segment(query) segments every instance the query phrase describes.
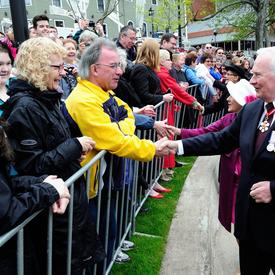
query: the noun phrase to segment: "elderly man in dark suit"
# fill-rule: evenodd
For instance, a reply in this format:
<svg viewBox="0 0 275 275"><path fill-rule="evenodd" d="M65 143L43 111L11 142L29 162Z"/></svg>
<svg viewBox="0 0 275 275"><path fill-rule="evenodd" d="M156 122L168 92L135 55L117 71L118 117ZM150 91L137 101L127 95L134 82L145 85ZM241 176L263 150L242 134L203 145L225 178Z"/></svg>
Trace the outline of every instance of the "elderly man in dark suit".
<svg viewBox="0 0 275 275"><path fill-rule="evenodd" d="M275 117L273 114L275 102L275 47L271 47L258 50L258 55L252 70L253 76L250 82L255 88L259 99L249 104L245 105L232 125L217 133L210 133L205 135L179 141L172 141L170 147L178 150L178 154L193 155L205 155L222 154L230 152L240 146L242 166L241 177L237 194L235 217L235 235L239 242L240 263L241 275L268 275L271 269L275 273L275 125L274 121Z"/></svg>

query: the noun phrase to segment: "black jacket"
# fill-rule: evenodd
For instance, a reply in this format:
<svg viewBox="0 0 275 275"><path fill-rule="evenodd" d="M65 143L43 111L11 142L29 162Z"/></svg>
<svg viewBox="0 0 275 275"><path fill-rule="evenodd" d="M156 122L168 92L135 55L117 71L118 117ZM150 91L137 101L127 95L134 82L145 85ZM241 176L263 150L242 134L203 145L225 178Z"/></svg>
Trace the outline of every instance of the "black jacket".
<svg viewBox="0 0 275 275"><path fill-rule="evenodd" d="M39 176L43 174L57 175L65 181L81 167L77 159L81 156L82 147L76 138L71 138L69 128L59 108L59 104L61 95L56 91L41 91L26 82L22 80L15 80L10 83L9 92L10 98L5 104L4 116L8 121L11 127L9 137L16 154L16 169L20 174ZM85 249L89 247L86 239L87 231L88 204L84 180L82 178L75 184L74 193L74 205L73 233L72 270L78 270L82 264L82 260L87 257ZM54 215L53 250L53 265L54 273L64 274L66 266L68 209L64 215ZM34 221L35 225L31 229L33 239L37 237L36 242L42 245L40 241L46 239L46 225L47 217L46 215L38 221ZM43 262L42 271L46 270ZM40 258L47 259L44 254ZM39 250L43 250L40 246Z"/></svg>
<svg viewBox="0 0 275 275"><path fill-rule="evenodd" d="M47 183L42 183L45 177L44 176L40 177L27 176L11 177L8 174L7 168L2 159L0 159L0 235L6 233L21 222L32 214L39 210L47 207L53 204L59 198L59 194L53 186Z"/></svg>
<svg viewBox="0 0 275 275"><path fill-rule="evenodd" d="M28 217L37 211L41 209L49 207L52 204L59 198L59 195L54 187L47 183L41 183L45 177L34 177L30 176L10 177L8 170L8 166L2 158L0 158L0 235L7 232L22 222ZM16 237L14 237L0 248L0 274L16 274L15 266L16 258L15 260L16 250Z"/></svg>
<svg viewBox="0 0 275 275"><path fill-rule="evenodd" d="M139 97L136 93L131 84L125 79L123 75L122 75L119 80L117 88L113 90L115 93L117 97L118 97L129 105L131 108L136 107L140 107L144 106L142 105Z"/></svg>
<svg viewBox="0 0 275 275"><path fill-rule="evenodd" d="M134 61L136 59L137 51L135 46L133 46L133 47L129 49L125 49L119 41L118 39L116 42L117 47L118 47L125 50L127 55L127 60Z"/></svg>
<svg viewBox="0 0 275 275"><path fill-rule="evenodd" d="M155 105L163 100L163 95L161 94L160 85L160 81L156 73L150 68L142 64L137 64L132 68L130 78L130 82L136 93L139 97L143 107L149 104L154 105Z"/></svg>
<svg viewBox="0 0 275 275"><path fill-rule="evenodd" d="M184 82L188 82L186 78L185 74L182 69L180 70L178 70L173 66L171 70L169 72L170 75L175 79L177 83Z"/></svg>

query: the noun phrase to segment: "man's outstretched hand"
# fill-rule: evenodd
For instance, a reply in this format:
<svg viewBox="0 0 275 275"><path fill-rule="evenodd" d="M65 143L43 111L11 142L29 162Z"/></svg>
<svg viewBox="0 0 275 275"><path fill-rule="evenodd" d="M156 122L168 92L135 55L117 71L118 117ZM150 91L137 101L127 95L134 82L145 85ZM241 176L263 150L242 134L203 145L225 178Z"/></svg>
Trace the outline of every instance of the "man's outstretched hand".
<svg viewBox="0 0 275 275"><path fill-rule="evenodd" d="M175 150L169 147L169 144L174 141L172 141L167 139L167 137L165 137L155 142L156 150L156 151L155 155L160 157L165 156L171 154L175 154L176 152Z"/></svg>

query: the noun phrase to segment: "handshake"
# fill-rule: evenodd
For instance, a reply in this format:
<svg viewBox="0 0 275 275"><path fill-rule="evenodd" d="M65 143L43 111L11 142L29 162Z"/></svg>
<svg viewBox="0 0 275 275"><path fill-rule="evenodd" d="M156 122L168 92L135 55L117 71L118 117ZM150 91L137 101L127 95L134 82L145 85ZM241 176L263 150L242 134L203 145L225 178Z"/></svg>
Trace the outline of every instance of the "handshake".
<svg viewBox="0 0 275 275"><path fill-rule="evenodd" d="M176 154L178 149L178 143L175 141L168 140L168 138L166 137L164 137L159 140L155 142L156 150L156 151L155 155L159 157L160 157L172 154Z"/></svg>

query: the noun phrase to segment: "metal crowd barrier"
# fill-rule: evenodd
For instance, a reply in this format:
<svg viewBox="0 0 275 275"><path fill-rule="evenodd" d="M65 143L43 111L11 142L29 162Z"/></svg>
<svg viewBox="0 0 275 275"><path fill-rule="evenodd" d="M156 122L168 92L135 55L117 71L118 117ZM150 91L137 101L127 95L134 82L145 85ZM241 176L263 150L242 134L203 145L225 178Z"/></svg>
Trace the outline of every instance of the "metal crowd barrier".
<svg viewBox="0 0 275 275"><path fill-rule="evenodd" d="M176 102L176 104L179 110L178 112L175 112L175 125L179 128L192 128L205 127L221 118L224 114L224 110L215 113L202 116L197 110L194 110L180 102ZM196 98L197 97L198 89L198 85L192 85L188 87L187 91L188 93Z"/></svg>
<svg viewBox="0 0 275 275"><path fill-rule="evenodd" d="M148 197L150 191L161 175L163 163L162 158L155 158L147 163L143 163L128 159L124 159L124 183L121 189L117 190L112 189L113 180L111 175L108 183L101 191L100 183L95 203L97 204L96 227L97 231L102 239L107 256L102 264L93 266L92 273L96 275L99 268L102 274L109 274L113 264L123 242L126 238L130 238L135 231L135 220L142 206ZM106 156L107 152L103 150L97 154L94 158L64 183L70 188L71 198L69 205L69 211L67 257L67 275L71 274L72 235L74 186L74 182L83 175L86 175L86 180L87 190L89 190L90 174L90 168L100 161L99 172L97 176L99 181L103 178L104 169L102 163L102 159ZM43 211L38 211L15 228L0 237L0 248L13 237L17 235L17 265L18 275L24 275L24 227L38 215ZM175 126L180 128L184 126L184 122L191 128L197 127L199 112L193 111L190 121L184 121L188 109L182 103L178 102L176 104L180 110L175 113ZM53 215L50 209L48 220L47 265L47 274L52 275L52 249ZM157 141L157 133L152 129L148 130L137 130L137 135L141 138L149 139L153 141ZM157 113L156 120L163 120L167 115L167 106L162 102L154 107ZM143 177L148 184L149 188L145 190L138 185L139 177ZM196 96L197 90L197 86L189 86L188 91L194 96ZM114 222L116 225L116 233L113 232L113 228L108 226ZM110 162L112 163L114 157L111 155ZM111 166L110 173L112 176L112 164ZM101 226L105 223L105 227ZM82 274L86 274L85 270Z"/></svg>

